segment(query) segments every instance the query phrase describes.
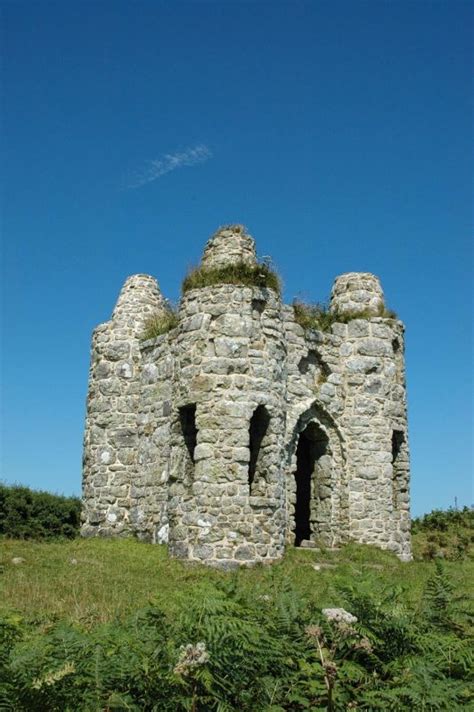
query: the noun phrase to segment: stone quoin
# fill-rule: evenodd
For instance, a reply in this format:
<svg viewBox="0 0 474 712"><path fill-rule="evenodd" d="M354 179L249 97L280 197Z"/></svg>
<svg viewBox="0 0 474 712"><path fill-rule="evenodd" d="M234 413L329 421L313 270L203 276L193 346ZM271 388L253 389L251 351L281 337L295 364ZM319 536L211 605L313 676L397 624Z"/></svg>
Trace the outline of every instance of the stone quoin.
<svg viewBox="0 0 474 712"><path fill-rule="evenodd" d="M279 293L272 288L221 283L186 290L180 302L177 325L166 334L143 341L147 319L165 313L167 305L153 276L133 274L124 284L110 321L98 326L93 333L84 447L82 536L136 535L142 540L168 544L170 555L227 569L280 559L287 545L335 547L350 540L392 550L403 560L410 560L409 468L404 357L404 326L396 317L384 315L384 296L378 278L368 273L347 273L335 279L329 308L337 317L327 331L304 329L297 323L293 307L282 304ZM238 264L257 265L254 241L242 226L222 227L207 243L200 266L208 270Z"/></svg>

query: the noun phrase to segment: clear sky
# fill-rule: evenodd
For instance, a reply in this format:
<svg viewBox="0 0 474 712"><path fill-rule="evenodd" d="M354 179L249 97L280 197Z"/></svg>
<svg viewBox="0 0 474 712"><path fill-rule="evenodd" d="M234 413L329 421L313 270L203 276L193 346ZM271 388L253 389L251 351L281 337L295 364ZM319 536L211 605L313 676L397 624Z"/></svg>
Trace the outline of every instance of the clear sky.
<svg viewBox="0 0 474 712"><path fill-rule="evenodd" d="M406 323L410 442L412 455L412 509L415 515L439 507L472 503L472 168L471 3L459 1L337 2L121 2L10 2L2 0L3 189L2 194L2 480L65 493L80 493L82 440L91 331L96 324L108 319L125 276L141 271L155 275L166 297L178 299L181 279L189 265L197 262L206 239L221 223L243 222L256 239L260 255L272 255L285 283L285 299L326 300L335 276L346 271L372 271L381 278L388 303Z"/></svg>

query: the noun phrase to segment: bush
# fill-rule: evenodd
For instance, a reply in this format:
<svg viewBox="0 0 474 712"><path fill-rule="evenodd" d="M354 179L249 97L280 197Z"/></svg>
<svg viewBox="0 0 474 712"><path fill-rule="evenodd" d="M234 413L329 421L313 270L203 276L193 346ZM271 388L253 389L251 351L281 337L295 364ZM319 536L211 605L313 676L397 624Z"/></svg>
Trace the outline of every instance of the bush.
<svg viewBox="0 0 474 712"><path fill-rule="evenodd" d="M186 276L182 284L182 293L184 294L192 289L224 284L232 284L244 286L254 286L264 288L271 288L279 294L281 293L281 283L278 274L272 269L270 265L264 262L254 265L250 265L244 262L237 263L215 268L209 268L197 267L190 270Z"/></svg>
<svg viewBox="0 0 474 712"><path fill-rule="evenodd" d="M311 329L322 331L329 331L333 323L347 323L354 319L369 319L375 316L391 319L397 319L396 313L383 307L381 307L376 315L369 310L363 310L347 312L342 313L330 310L327 304L323 303L317 303L311 304L296 300L293 303L294 317L296 322L306 330Z"/></svg>
<svg viewBox="0 0 474 712"><path fill-rule="evenodd" d="M146 320L143 335L142 333L141 340L146 340L158 337L168 332L176 327L178 323L178 315L176 309L168 305L166 311L152 315Z"/></svg>
<svg viewBox="0 0 474 712"><path fill-rule="evenodd" d="M438 559L457 560L472 556L474 537L474 509L465 506L462 510L450 509L445 511L435 510L412 521L412 534L418 535L414 544L415 558L427 560Z"/></svg>
<svg viewBox="0 0 474 712"><path fill-rule="evenodd" d="M436 510L412 520L412 534L429 531L440 531L445 532L459 526L470 529L474 529L474 509L466 506L461 510L450 508L447 510Z"/></svg>
<svg viewBox="0 0 474 712"><path fill-rule="evenodd" d="M80 526L81 500L76 497L68 497L56 495L42 491L35 491L23 486L7 486L0 483L0 535L21 539L43 539L55 537L64 537L72 539L78 535Z"/></svg>

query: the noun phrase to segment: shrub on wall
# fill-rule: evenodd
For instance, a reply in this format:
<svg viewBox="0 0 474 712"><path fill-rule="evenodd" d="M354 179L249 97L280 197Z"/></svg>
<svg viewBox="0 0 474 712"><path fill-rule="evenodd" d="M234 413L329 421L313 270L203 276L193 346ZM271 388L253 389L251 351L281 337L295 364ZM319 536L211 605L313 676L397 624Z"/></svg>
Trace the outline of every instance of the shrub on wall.
<svg viewBox="0 0 474 712"><path fill-rule="evenodd" d="M42 491L35 491L23 486L7 486L0 483L0 534L11 538L28 539L33 538L42 539L56 537L73 538L79 534L81 507L81 500L76 497L68 497L56 495Z"/></svg>

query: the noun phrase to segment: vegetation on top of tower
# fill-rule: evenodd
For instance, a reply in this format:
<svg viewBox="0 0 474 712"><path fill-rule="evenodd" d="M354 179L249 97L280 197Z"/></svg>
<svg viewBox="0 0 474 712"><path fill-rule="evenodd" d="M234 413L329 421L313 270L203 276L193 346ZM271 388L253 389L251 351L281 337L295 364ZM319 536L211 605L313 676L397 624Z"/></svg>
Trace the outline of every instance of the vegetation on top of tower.
<svg viewBox="0 0 474 712"><path fill-rule="evenodd" d="M145 322L144 330L141 337L141 340L146 340L158 337L170 331L178 325L178 317L177 310L172 305L168 304L165 311L156 313L150 316Z"/></svg>
<svg viewBox="0 0 474 712"><path fill-rule="evenodd" d="M242 261L235 263L213 268L200 267L192 268L185 277L182 284L182 291L183 295L187 292L192 289L224 284L233 284L243 286L267 288L274 289L279 295L281 292L281 282L280 278L273 268L266 262L251 264Z"/></svg>
<svg viewBox="0 0 474 712"><path fill-rule="evenodd" d="M376 316L391 319L397 319L397 314L393 311L382 307L378 309L377 313L367 309L363 310L339 312L330 310L328 305L324 303L306 303L299 300L294 300L293 304L294 316L296 322L306 330L312 329L325 332L329 331L333 323L347 323L354 319L368 319Z"/></svg>

